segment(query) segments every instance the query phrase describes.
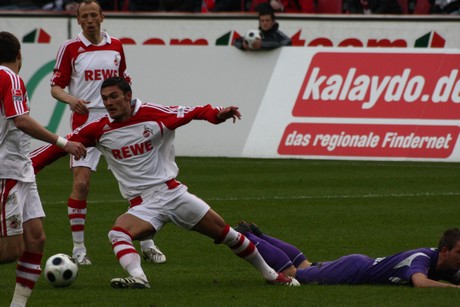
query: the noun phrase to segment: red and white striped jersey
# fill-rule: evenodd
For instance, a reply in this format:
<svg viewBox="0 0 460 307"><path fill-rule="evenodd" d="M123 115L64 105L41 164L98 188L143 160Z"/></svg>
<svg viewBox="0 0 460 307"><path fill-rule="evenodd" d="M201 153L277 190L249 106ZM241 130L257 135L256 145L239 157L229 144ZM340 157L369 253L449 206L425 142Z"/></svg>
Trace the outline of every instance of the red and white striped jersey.
<svg viewBox="0 0 460 307"><path fill-rule="evenodd" d="M29 103L25 85L21 77L10 69L4 66L0 66L0 179L13 179L25 182L31 182L35 181L34 173L31 162L29 158L30 142L31 137L17 128L12 119L17 116L29 113Z"/></svg>
<svg viewBox="0 0 460 307"><path fill-rule="evenodd" d="M178 173L178 168L175 162L175 154L174 143L175 129L188 123L192 120L206 120L212 123L217 124L223 122L216 117L221 107L215 108L209 105L192 107L166 106L149 103L144 104L137 98L133 116L125 122L115 122L106 116L97 121L81 126L68 136L69 140L80 142L86 146L95 146L104 156L112 172L118 181L121 193L124 198L130 199L139 195L146 189L165 182L176 177ZM55 160L67 154L61 149L53 145L46 145L34 151L31 155L34 167L38 171Z"/></svg>
<svg viewBox="0 0 460 307"><path fill-rule="evenodd" d="M102 83L106 78L114 76L122 76L131 84L131 78L126 71L126 64L124 50L121 43L118 39L111 37L105 32L101 32L103 39L100 45L94 45L86 39L81 31L77 38L66 41L59 48L54 69L54 73L50 81L52 86L57 85L63 88L68 87L69 94L78 98L86 100L91 102L86 106L90 109L95 108L103 109L104 107L100 93L100 87Z"/></svg>

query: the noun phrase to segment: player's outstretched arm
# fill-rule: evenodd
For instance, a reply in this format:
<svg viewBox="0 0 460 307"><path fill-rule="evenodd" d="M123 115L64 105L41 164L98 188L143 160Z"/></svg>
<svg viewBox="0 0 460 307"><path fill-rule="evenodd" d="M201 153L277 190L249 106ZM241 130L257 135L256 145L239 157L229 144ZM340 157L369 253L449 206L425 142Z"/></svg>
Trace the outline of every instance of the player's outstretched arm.
<svg viewBox="0 0 460 307"><path fill-rule="evenodd" d="M224 121L230 118L233 118L233 123L237 122L236 121L236 119L241 119L241 115L238 109L240 109L238 107L234 106L229 106L219 111L217 115L217 118Z"/></svg>
<svg viewBox="0 0 460 307"><path fill-rule="evenodd" d="M416 273L411 276L411 278L412 282L415 288L429 288L427 287L435 288L444 288L449 287L460 288L460 286L455 285L453 284L441 282L430 279L425 275L422 273Z"/></svg>
<svg viewBox="0 0 460 307"><path fill-rule="evenodd" d="M46 129L31 117L27 114L23 114L13 118L14 123L16 127L25 133L37 139L48 143L57 145L61 148L68 153L73 155L77 159L79 159L86 156L86 148L82 144L75 142L67 141L67 140L52 133Z"/></svg>
<svg viewBox="0 0 460 307"><path fill-rule="evenodd" d="M81 158L85 158L86 156L86 147L80 143L79 142L67 141L62 149L69 154L73 155L74 156L76 160L79 160Z"/></svg>

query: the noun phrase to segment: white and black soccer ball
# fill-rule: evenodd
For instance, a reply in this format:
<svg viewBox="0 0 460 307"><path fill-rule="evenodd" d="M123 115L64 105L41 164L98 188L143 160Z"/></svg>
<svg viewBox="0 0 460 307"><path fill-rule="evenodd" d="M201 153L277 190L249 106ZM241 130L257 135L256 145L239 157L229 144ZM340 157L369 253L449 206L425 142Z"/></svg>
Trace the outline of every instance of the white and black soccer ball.
<svg viewBox="0 0 460 307"><path fill-rule="evenodd" d="M44 273L46 279L52 286L57 287L65 287L69 286L76 280L78 273L78 267L74 260L68 255L61 253L52 256L46 261Z"/></svg>
<svg viewBox="0 0 460 307"><path fill-rule="evenodd" d="M253 49L253 43L257 40L261 40L261 34L259 30L250 30L245 34L244 39L244 40L250 49Z"/></svg>

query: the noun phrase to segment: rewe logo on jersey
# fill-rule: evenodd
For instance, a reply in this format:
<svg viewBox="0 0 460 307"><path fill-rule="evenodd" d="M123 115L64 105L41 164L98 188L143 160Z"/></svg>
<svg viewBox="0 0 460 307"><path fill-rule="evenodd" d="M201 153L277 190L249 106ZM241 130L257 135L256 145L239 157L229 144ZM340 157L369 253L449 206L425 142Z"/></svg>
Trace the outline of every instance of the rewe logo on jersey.
<svg viewBox="0 0 460 307"><path fill-rule="evenodd" d="M124 159L144 154L144 153L149 152L153 150L153 145L152 141L149 140L144 142L126 146L124 146L119 149L112 149L112 154L115 159Z"/></svg>
<svg viewBox="0 0 460 307"><path fill-rule="evenodd" d="M84 73L85 81L104 80L110 77L118 76L118 72L117 70L107 69L98 69L94 70L85 70Z"/></svg>
<svg viewBox="0 0 460 307"><path fill-rule="evenodd" d="M319 52L314 55L300 90L293 109L293 115L300 117L353 117L376 118L453 119L460 119L460 59L458 54L396 53L377 53L355 52L344 53L334 52Z"/></svg>

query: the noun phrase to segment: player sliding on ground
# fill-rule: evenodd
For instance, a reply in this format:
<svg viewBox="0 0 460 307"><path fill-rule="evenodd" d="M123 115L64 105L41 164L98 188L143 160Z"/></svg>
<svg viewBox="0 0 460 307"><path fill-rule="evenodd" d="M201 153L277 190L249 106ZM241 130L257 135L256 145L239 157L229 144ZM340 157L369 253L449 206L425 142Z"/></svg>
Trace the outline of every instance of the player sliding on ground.
<svg viewBox="0 0 460 307"><path fill-rule="evenodd" d="M459 288L460 280L460 229L456 228L446 230L438 243L438 248L421 248L402 252L391 256L374 259L365 255L355 254L344 256L334 261L318 262L311 264L300 250L294 246L279 239L270 236L264 233L254 224L249 224L245 222L241 222L234 228L245 235L252 243L256 245L260 253L267 263L278 272L283 272L288 276L294 277L301 283L310 283L326 285L347 284L353 285L360 284L409 285L420 288L433 287L454 287Z"/></svg>
<svg viewBox="0 0 460 307"><path fill-rule="evenodd" d="M231 118L234 122L241 117L238 107L214 108L209 105L197 107L172 107L142 102L137 99L132 99L131 87L127 81L119 77L112 77L105 80L101 87L101 95L109 116L83 126L69 135L68 140L77 141L89 147L96 147L104 156L118 182L122 196L130 202L128 212L118 217L108 235L115 253L121 266L131 275L126 278L113 278L110 285L115 288L150 288L147 277L142 269L139 255L133 245L133 240L140 240L159 231L166 223L171 222L182 228L196 231L230 247L235 254L247 261L260 271L264 278L271 283L295 286L300 285L294 278L288 277L283 273L277 273L263 259L255 246L247 238L230 227L219 214L214 211L204 201L187 191L187 187L175 179L178 173L178 168L174 160L174 141L175 129L188 123L193 120L206 120L214 124L219 124ZM66 153L56 146L43 146L32 153L32 159L37 172Z"/></svg>

